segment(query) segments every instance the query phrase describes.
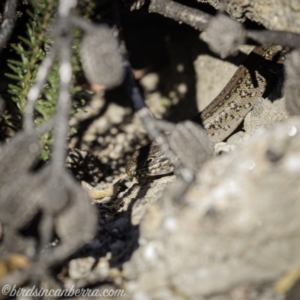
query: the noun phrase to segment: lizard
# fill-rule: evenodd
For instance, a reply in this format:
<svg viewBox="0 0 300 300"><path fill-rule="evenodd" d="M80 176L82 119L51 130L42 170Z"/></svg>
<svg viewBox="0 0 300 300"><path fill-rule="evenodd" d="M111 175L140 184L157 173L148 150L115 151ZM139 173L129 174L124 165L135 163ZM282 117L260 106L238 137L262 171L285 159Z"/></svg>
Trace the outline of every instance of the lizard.
<svg viewBox="0 0 300 300"><path fill-rule="evenodd" d="M276 84L279 78L277 72L280 69L285 58L282 46L256 46L250 53L239 67L225 87L212 102L191 120L202 125L206 130L211 140L214 144L224 140L232 134L252 108L256 98L262 96L267 96L272 90ZM159 146L153 142L135 151L131 159L126 166L126 175L122 177L119 181L105 189L101 190L94 188L85 182L82 182L82 185L92 199L99 203L104 203L111 200L100 200L107 197L114 198L118 192L120 183L127 175L129 178L136 177L146 177L169 174L174 171L174 167Z"/></svg>
<svg viewBox="0 0 300 300"><path fill-rule="evenodd" d="M223 141L231 135L251 110L257 97L267 97L275 86L279 79L278 72L282 68L282 64L285 58L284 54L285 52L282 47L273 45L274 46L255 46L254 48L239 67L225 87L211 103L193 118L192 120L205 128L213 144ZM153 142L135 151L131 159L126 166L126 172L129 177L145 177L170 174L174 171L174 167L159 146Z"/></svg>

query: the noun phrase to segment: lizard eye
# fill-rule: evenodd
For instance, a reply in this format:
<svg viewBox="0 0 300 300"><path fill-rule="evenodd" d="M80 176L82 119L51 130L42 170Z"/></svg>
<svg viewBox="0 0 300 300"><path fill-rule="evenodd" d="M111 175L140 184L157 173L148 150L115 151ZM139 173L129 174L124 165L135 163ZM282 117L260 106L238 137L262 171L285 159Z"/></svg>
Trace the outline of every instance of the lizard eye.
<svg viewBox="0 0 300 300"><path fill-rule="evenodd" d="M155 159L151 158L148 158L145 163L145 164L150 165L153 161Z"/></svg>

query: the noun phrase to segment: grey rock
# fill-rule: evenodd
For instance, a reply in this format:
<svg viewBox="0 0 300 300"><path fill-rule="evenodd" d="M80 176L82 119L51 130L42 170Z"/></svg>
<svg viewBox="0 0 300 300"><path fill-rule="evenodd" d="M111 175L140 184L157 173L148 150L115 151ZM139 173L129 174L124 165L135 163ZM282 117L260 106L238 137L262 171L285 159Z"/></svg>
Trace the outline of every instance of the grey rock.
<svg viewBox="0 0 300 300"><path fill-rule="evenodd" d="M246 132L251 135L260 127L269 128L278 122L282 121L288 118L288 113L285 107L285 100L284 98L277 100L272 103L272 102L266 99L260 97L256 99L253 110L246 116L244 123L244 127Z"/></svg>
<svg viewBox="0 0 300 300"><path fill-rule="evenodd" d="M300 238L298 233L300 224L299 184L300 176L300 119L295 117L268 130L263 129L250 139L248 145L224 156L214 158L206 163L197 177L196 185L187 192L185 205L179 207L175 204L166 211L164 207L164 198L150 205L141 222L140 247L134 254L130 262L126 263L124 267L125 276L129 279L130 292L134 298L141 294L147 295L148 299L168 299L161 295L174 294L180 299L209 299L211 294L215 296L210 299L232 299L232 293L238 286L245 286L251 295L254 286L259 287L276 280L285 272L292 269L295 264L300 264ZM281 295L276 295L269 286L262 299L282 299Z"/></svg>
<svg viewBox="0 0 300 300"><path fill-rule="evenodd" d="M250 134L246 133L242 131L240 131L236 133L229 138L228 137L227 143L233 146L237 146L244 145L247 141L248 143L249 137L250 139Z"/></svg>
<svg viewBox="0 0 300 300"><path fill-rule="evenodd" d="M265 0L246 0L242 1L238 0L229 0L224 2L226 11L230 14L230 16L240 21L244 21L247 19L260 23L267 28L273 30L282 30L296 32L300 32L299 1L295 0L285 1L287 0L279 0L275 1ZM203 2L208 3L213 6L217 9L220 9L223 1L219 0L198 0L198 2Z"/></svg>
<svg viewBox="0 0 300 300"><path fill-rule="evenodd" d="M69 268L68 270L70 278L74 280L77 280L88 275L96 261L95 258L91 257L87 257L85 258L80 258L74 259L69 262Z"/></svg>

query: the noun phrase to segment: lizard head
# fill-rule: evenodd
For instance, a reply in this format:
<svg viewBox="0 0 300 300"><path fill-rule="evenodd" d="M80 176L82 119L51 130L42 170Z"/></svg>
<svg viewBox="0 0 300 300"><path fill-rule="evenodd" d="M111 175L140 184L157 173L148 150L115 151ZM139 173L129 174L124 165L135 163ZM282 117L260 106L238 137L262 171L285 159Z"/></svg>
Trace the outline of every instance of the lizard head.
<svg viewBox="0 0 300 300"><path fill-rule="evenodd" d="M168 174L173 172L174 167L170 161L158 145L154 143L151 143L135 151L131 159L126 167L126 172L129 177L143 177L156 176Z"/></svg>

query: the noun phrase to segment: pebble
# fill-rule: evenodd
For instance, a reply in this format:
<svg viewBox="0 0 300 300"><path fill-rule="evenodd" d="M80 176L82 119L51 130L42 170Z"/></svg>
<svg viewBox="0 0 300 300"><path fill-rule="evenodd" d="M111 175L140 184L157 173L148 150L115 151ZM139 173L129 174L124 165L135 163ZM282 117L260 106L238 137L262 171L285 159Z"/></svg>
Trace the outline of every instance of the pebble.
<svg viewBox="0 0 300 300"><path fill-rule="evenodd" d="M102 134L106 132L111 125L107 118L101 117L103 118L98 118L97 120L93 122L93 126L95 126L97 130L98 134Z"/></svg>
<svg viewBox="0 0 300 300"><path fill-rule="evenodd" d="M118 154L122 152L123 151L123 147L122 144L118 144L118 146L117 144L114 150L114 152L118 153Z"/></svg>
<svg viewBox="0 0 300 300"><path fill-rule="evenodd" d="M96 135L92 133L87 133L85 136L84 134L83 141L87 142L91 142L95 140L96 140Z"/></svg>
<svg viewBox="0 0 300 300"><path fill-rule="evenodd" d="M104 142L104 138L101 136L97 138L97 142L100 144L102 144Z"/></svg>
<svg viewBox="0 0 300 300"><path fill-rule="evenodd" d="M118 105L112 103L108 109L107 114L109 117L110 122L113 124L119 124L123 122L124 118L125 115L129 113L128 112L130 113L130 109L123 109L125 108Z"/></svg>
<svg viewBox="0 0 300 300"><path fill-rule="evenodd" d="M136 128L137 128L136 124L128 124L126 127L126 131L128 134L128 139L130 136L133 137L132 133L136 132Z"/></svg>
<svg viewBox="0 0 300 300"><path fill-rule="evenodd" d="M102 157L101 160L102 163L107 164L108 162L108 157Z"/></svg>
<svg viewBox="0 0 300 300"><path fill-rule="evenodd" d="M214 151L215 155L220 155L224 153L229 153L233 151L234 151L235 147L234 145L231 145L224 142L220 142L216 144L215 147Z"/></svg>
<svg viewBox="0 0 300 300"><path fill-rule="evenodd" d="M112 151L114 152L110 152L109 156L110 158L115 160L119 158L120 154L118 152Z"/></svg>
<svg viewBox="0 0 300 300"><path fill-rule="evenodd" d="M117 135L116 138L117 143L121 144L125 142L126 141L126 137L125 133L121 133Z"/></svg>
<svg viewBox="0 0 300 300"><path fill-rule="evenodd" d="M240 131L230 137L227 141L227 143L233 145L237 146L245 144L250 138L250 134L246 133L242 131Z"/></svg>
<svg viewBox="0 0 300 300"><path fill-rule="evenodd" d="M115 127L113 127L110 129L110 133L113 135L117 135L118 131L119 130Z"/></svg>
<svg viewBox="0 0 300 300"><path fill-rule="evenodd" d="M69 275L71 279L76 280L87 276L90 272L96 260L92 257L85 257L87 258L82 258L74 259L69 262Z"/></svg>
<svg viewBox="0 0 300 300"><path fill-rule="evenodd" d="M150 73L146 75L140 80L141 85L148 91L150 92L155 90L157 87L159 80L159 78L157 74L155 73Z"/></svg>

